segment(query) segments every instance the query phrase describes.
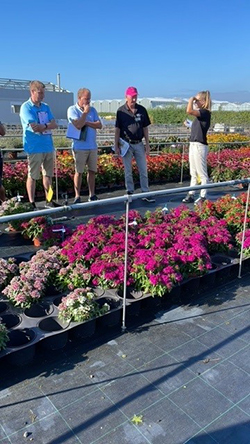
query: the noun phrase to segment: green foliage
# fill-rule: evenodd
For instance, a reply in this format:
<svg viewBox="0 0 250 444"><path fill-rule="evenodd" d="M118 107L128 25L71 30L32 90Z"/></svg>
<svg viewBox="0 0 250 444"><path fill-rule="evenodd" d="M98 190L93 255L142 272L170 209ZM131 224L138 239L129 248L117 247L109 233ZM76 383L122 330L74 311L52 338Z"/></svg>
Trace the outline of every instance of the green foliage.
<svg viewBox="0 0 250 444"><path fill-rule="evenodd" d="M186 111L184 107L180 108L175 107L173 106L169 106L171 107L162 108L148 109L148 113L150 117L152 123L157 124L183 124L184 121L187 117Z"/></svg>
<svg viewBox="0 0 250 444"><path fill-rule="evenodd" d="M55 136L53 137L54 147L56 148L67 147L71 147L72 141L72 140L67 138L63 136Z"/></svg>
<svg viewBox="0 0 250 444"><path fill-rule="evenodd" d="M108 112L100 112L98 113L100 117L112 116L114 118L116 117L116 113Z"/></svg>
<svg viewBox="0 0 250 444"><path fill-rule="evenodd" d="M0 140L0 148L10 148L8 149L18 148L22 149L23 147L22 136L18 137L1 137Z"/></svg>
<svg viewBox="0 0 250 444"><path fill-rule="evenodd" d="M3 325L0 320L0 351L6 348L7 343L9 339L8 335L8 331L4 323Z"/></svg>
<svg viewBox="0 0 250 444"><path fill-rule="evenodd" d="M223 123L230 126L232 125L242 126L246 125L249 126L250 124L250 112L248 111L223 111L217 110L219 111L213 111L212 114L212 125L216 123Z"/></svg>
<svg viewBox="0 0 250 444"><path fill-rule="evenodd" d="M150 109L148 111L152 123L157 124L169 124L167 125L176 124L182 124L187 117L186 111L185 107L178 108L173 106L169 106L171 107ZM213 125L216 123L223 123L230 126L236 125L239 126L250 125L250 111L223 111L219 110L212 112L212 119L211 124Z"/></svg>

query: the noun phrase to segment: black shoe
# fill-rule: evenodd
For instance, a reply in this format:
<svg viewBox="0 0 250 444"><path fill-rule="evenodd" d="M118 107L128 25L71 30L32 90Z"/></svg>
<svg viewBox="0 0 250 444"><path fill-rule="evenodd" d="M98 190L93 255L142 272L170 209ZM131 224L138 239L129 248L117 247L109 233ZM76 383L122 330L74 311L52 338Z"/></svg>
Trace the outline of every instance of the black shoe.
<svg viewBox="0 0 250 444"><path fill-rule="evenodd" d="M36 210L37 208L35 202L30 202L30 204L33 210Z"/></svg>
<svg viewBox="0 0 250 444"><path fill-rule="evenodd" d="M194 196L191 194L187 194L187 196L181 201L184 203L194 203Z"/></svg>
<svg viewBox="0 0 250 444"><path fill-rule="evenodd" d="M45 206L45 208L55 208L60 206L59 204L53 201L47 202L49 201L46 201Z"/></svg>
<svg viewBox="0 0 250 444"><path fill-rule="evenodd" d="M127 191L127 195L133 195L135 193L132 191Z"/></svg>
<svg viewBox="0 0 250 444"><path fill-rule="evenodd" d="M92 195L94 196L90 196L88 199L88 202L95 201L99 200L97 199L99 198L95 195Z"/></svg>
<svg viewBox="0 0 250 444"><path fill-rule="evenodd" d="M76 197L73 202L73 204L77 204L81 203L81 198L80 197Z"/></svg>
<svg viewBox="0 0 250 444"><path fill-rule="evenodd" d="M153 198L148 197L144 197L143 196L142 201L144 201L148 203L154 203L155 201L155 199Z"/></svg>

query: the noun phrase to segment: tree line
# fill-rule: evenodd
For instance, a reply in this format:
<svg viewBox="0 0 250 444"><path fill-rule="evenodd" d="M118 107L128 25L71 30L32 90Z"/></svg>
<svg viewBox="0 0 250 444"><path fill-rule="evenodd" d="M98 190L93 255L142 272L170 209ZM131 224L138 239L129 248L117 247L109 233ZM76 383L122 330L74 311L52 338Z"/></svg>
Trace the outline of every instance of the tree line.
<svg viewBox="0 0 250 444"><path fill-rule="evenodd" d="M164 124L175 125L182 124L187 117L186 111L185 107L178 108L174 106L168 106L170 107L162 108L148 109L148 113L153 124ZM212 117L211 124L213 125L216 123L222 123L229 126L250 126L250 111L229 111L220 110L212 112ZM100 113L100 116L111 115L115 118L115 114L107 113Z"/></svg>

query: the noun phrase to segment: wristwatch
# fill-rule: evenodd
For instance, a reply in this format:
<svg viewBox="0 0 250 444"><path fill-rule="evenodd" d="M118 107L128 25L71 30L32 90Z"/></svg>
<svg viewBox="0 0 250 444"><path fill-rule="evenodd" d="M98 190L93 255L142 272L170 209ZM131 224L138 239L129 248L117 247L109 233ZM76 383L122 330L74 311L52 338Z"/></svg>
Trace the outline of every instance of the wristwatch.
<svg viewBox="0 0 250 444"><path fill-rule="evenodd" d="M45 125L45 129L47 129L48 126L46 122L44 125Z"/></svg>

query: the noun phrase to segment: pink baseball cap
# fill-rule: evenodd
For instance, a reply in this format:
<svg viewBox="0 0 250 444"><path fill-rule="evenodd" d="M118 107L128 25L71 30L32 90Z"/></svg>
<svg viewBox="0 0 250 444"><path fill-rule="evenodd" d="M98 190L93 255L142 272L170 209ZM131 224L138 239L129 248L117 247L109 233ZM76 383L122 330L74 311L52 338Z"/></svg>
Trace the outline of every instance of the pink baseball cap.
<svg viewBox="0 0 250 444"><path fill-rule="evenodd" d="M128 87L126 90L125 94L126 96L130 96L132 97L138 95L138 92L136 88L134 87Z"/></svg>

